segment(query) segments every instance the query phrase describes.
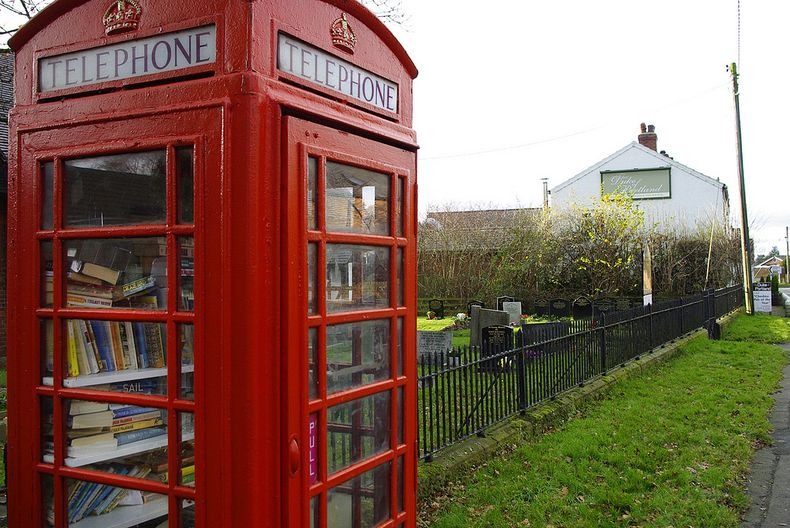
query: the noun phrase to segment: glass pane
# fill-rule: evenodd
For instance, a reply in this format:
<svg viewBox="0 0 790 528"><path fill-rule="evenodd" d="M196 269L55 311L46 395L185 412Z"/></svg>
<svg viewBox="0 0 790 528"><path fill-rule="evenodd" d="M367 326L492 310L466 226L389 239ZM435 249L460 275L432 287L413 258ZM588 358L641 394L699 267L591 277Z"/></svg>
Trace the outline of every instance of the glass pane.
<svg viewBox="0 0 790 528"><path fill-rule="evenodd" d="M166 245L164 237L149 237L147 238L93 239L70 240L65 243L65 262L67 278L65 291L66 305L72 307L106 308L165 309L167 296L166 267Z"/></svg>
<svg viewBox="0 0 790 528"><path fill-rule="evenodd" d="M316 186L318 170L318 162L317 158L309 157L308 162L307 187L307 229L313 230L317 230L316 205L316 198L317 194Z"/></svg>
<svg viewBox="0 0 790 528"><path fill-rule="evenodd" d="M310 499L310 515L309 513L310 521L310 528L314 528L320 526L320 496L315 496Z"/></svg>
<svg viewBox="0 0 790 528"><path fill-rule="evenodd" d="M179 523L180 528L195 528L196 524L195 519L195 510L194 501L188 500L181 500L180 525ZM155 528L159 528L158 526Z"/></svg>
<svg viewBox="0 0 790 528"><path fill-rule="evenodd" d="M308 263L308 314L313 315L317 313L317 271L318 267L317 262L317 244L309 242L307 255Z"/></svg>
<svg viewBox="0 0 790 528"><path fill-rule="evenodd" d="M404 178L397 178L396 187L396 215L395 222L397 231L395 236L403 236L404 218L404 191L405 183Z"/></svg>
<svg viewBox="0 0 790 528"><path fill-rule="evenodd" d="M356 528L371 528L385 521L390 518L390 481L391 463L387 463L373 469L330 490L327 497L328 519L328 528L347 528L352 526Z"/></svg>
<svg viewBox="0 0 790 528"><path fill-rule="evenodd" d="M49 230L53 229L54 205L54 163L50 161L41 164L41 181L42 185L41 206L41 230Z"/></svg>
<svg viewBox="0 0 790 528"><path fill-rule="evenodd" d="M404 279L403 275L404 263L404 253L403 248L399 247L397 250L396 264L397 268L397 305L402 307L404 304Z"/></svg>
<svg viewBox="0 0 790 528"><path fill-rule="evenodd" d="M326 349L327 363L326 374L327 394L332 394L336 392L390 378L390 320L375 320L327 326Z"/></svg>
<svg viewBox="0 0 790 528"><path fill-rule="evenodd" d="M181 433L180 438L180 445L181 447L179 456L180 464L180 473L178 483L180 485L194 487L196 475L195 456L195 422L193 413L181 412L179 416L180 429Z"/></svg>
<svg viewBox="0 0 790 528"><path fill-rule="evenodd" d="M179 398L187 400L194 400L194 326L190 324L182 324L178 326L178 345L180 361L180 369Z"/></svg>
<svg viewBox="0 0 790 528"><path fill-rule="evenodd" d="M65 161L64 203L65 227L111 226L118 225L164 223L166 219L166 159L165 150L94 157Z"/></svg>
<svg viewBox="0 0 790 528"><path fill-rule="evenodd" d="M55 522L54 485L54 481L52 476L47 474L41 474L42 504L43 520L42 527L49 527L54 526Z"/></svg>
<svg viewBox="0 0 790 528"><path fill-rule="evenodd" d="M49 463L53 463L54 444L54 425L53 402L52 397L42 397L40 400L40 411L42 443L41 446L41 460Z"/></svg>
<svg viewBox="0 0 790 528"><path fill-rule="evenodd" d="M138 526L135 522L130 524L129 519L145 519L149 521L139 527L156 527L167 521L168 509L168 501L165 495L139 490L123 488L79 480L68 480L66 484L67 507L69 527L83 526L76 523L88 517L97 516L91 519L91 526ZM128 466L120 465L108 465L106 471L129 476L139 476L146 471L144 465L137 464Z"/></svg>
<svg viewBox="0 0 790 528"><path fill-rule="evenodd" d="M179 309L185 311L194 311L194 237L179 237L178 241L179 245L179 268L180 272L179 279ZM162 286L166 286L166 283Z"/></svg>
<svg viewBox="0 0 790 528"><path fill-rule="evenodd" d="M397 319L397 341L398 339L397 348L397 375L402 376L404 371L403 350L403 317Z"/></svg>
<svg viewBox="0 0 790 528"><path fill-rule="evenodd" d="M398 444L403 444L404 416L404 388L400 386L397 390L397 414L398 418L397 435L397 440Z"/></svg>
<svg viewBox="0 0 790 528"><path fill-rule="evenodd" d="M161 323L73 319L64 322L64 387L89 387L96 390L106 390L118 392L139 392L149 394L165 394L166 388L166 341L166 325Z"/></svg>
<svg viewBox="0 0 790 528"><path fill-rule="evenodd" d="M326 167L326 222L328 231L386 235L389 234L389 176L364 169L328 161Z"/></svg>
<svg viewBox="0 0 790 528"><path fill-rule="evenodd" d="M328 470L331 474L385 450L390 447L390 392L386 391L367 397L329 408L328 413L327 432L328 436L327 447Z"/></svg>
<svg viewBox="0 0 790 528"><path fill-rule="evenodd" d="M69 400L66 404L66 438L65 465L71 467L82 467L99 471L106 471L115 464L133 465L138 464L145 467L146 471L134 476L141 478L158 479L167 478L167 412L163 409L122 404L112 404L83 400Z"/></svg>
<svg viewBox="0 0 790 528"><path fill-rule="evenodd" d="M313 400L319 397L318 384L318 330L315 328L310 328L308 334L308 395L310 400Z"/></svg>
<svg viewBox="0 0 790 528"><path fill-rule="evenodd" d="M176 149L176 169L178 192L178 223L183 224L190 224L194 222L194 187L193 164L193 148L191 147L181 147Z"/></svg>
<svg viewBox="0 0 790 528"><path fill-rule="evenodd" d="M404 511L404 457L400 456L397 460L397 476L398 480L397 485L397 499L398 511L399 513Z"/></svg>
<svg viewBox="0 0 790 528"><path fill-rule="evenodd" d="M344 244L326 244L326 279L327 289L326 294L327 312L335 312L389 307L390 267L390 251L388 247L361 246Z"/></svg>
<svg viewBox="0 0 790 528"><path fill-rule="evenodd" d="M40 255L41 261L40 265L41 273L41 291L40 302L42 307L52 307L54 298L54 282L53 259L53 245L51 241L42 241L40 245Z"/></svg>
<svg viewBox="0 0 790 528"><path fill-rule="evenodd" d="M54 348L54 328L52 319L46 319L40 321L40 336L41 358L41 366L42 378L49 378L49 380L43 380L43 384L52 385L53 368L54 358L53 352Z"/></svg>

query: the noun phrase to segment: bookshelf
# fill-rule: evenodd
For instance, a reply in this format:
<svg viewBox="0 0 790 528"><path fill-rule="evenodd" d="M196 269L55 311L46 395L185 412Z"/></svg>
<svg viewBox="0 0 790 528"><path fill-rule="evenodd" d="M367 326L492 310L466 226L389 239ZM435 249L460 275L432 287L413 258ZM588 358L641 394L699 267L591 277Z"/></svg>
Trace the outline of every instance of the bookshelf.
<svg viewBox="0 0 790 528"><path fill-rule="evenodd" d="M167 367L161 368L153 368L108 372L65 378L63 381L63 387L68 388L80 388L106 384L119 383L143 379L147 379L167 376ZM194 365L181 365L181 373L194 373ZM42 379L42 384L46 386L52 386L54 382L52 376L47 376Z"/></svg>
<svg viewBox="0 0 790 528"><path fill-rule="evenodd" d="M166 497L159 499L137 506L120 506L108 513L96 516L92 515L84 518L78 522L69 524L69 528L126 528L130 527L159 518L163 518L168 515L168 501Z"/></svg>
<svg viewBox="0 0 790 528"><path fill-rule="evenodd" d="M167 446L167 433L162 434L162 435L152 438L135 442L109 450L97 450L94 454L75 457L66 457L63 464L68 467L81 467L118 458L130 456L156 450ZM194 440L194 432L182 434L182 441L186 442ZM54 463L54 454L44 454L43 461L50 464Z"/></svg>

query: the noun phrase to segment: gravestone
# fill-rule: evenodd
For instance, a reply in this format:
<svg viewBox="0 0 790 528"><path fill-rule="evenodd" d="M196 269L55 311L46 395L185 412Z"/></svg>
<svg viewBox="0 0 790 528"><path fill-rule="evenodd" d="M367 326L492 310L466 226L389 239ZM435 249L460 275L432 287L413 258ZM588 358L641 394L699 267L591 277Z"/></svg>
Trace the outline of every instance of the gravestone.
<svg viewBox="0 0 790 528"><path fill-rule="evenodd" d="M535 314L544 317L549 315L550 311L550 306L549 301L544 299L536 300L534 304Z"/></svg>
<svg viewBox="0 0 790 528"><path fill-rule="evenodd" d="M571 308L570 304L567 300L558 298L550 301L549 306L549 314L554 317L569 317L571 314Z"/></svg>
<svg viewBox="0 0 790 528"><path fill-rule="evenodd" d="M452 332L445 331L441 332L427 331L421 331L417 330L417 344L418 358L421 363L426 362L433 361L433 358L442 354L446 354L452 350Z"/></svg>
<svg viewBox="0 0 790 528"><path fill-rule="evenodd" d="M593 303L589 298L585 296L581 296L574 300L572 306L572 317L575 319L591 318L593 315Z"/></svg>
<svg viewBox="0 0 790 528"><path fill-rule="evenodd" d="M473 306L477 306L481 308L485 308L485 303L482 301L477 300L473 300L468 302L466 306L467 306L466 313L471 317L472 312L472 308Z"/></svg>
<svg viewBox="0 0 790 528"><path fill-rule="evenodd" d="M615 310L622 311L630 309L632 307L630 298L618 298L614 300Z"/></svg>
<svg viewBox="0 0 790 528"><path fill-rule="evenodd" d="M471 320L470 325L470 346L481 347L481 333L483 328L495 325L509 325L509 316L507 312L482 308L476 306L472 306Z"/></svg>
<svg viewBox="0 0 790 528"><path fill-rule="evenodd" d="M512 297L508 296L499 296L501 297L497 297L496 301L497 309L501 311L506 311L504 307L504 303L507 302L513 302L516 300Z"/></svg>
<svg viewBox="0 0 790 528"><path fill-rule="evenodd" d="M608 314L614 311L614 305L610 299L604 299L596 301L594 305L594 315L598 316L602 314Z"/></svg>
<svg viewBox="0 0 790 528"><path fill-rule="evenodd" d="M430 311L434 312L436 319L444 319L444 304L442 300L438 299L431 299L428 303L428 307Z"/></svg>
<svg viewBox="0 0 790 528"><path fill-rule="evenodd" d="M507 301L502 303L502 310L508 313L509 317L509 324L520 324L522 309L522 303L517 301Z"/></svg>
<svg viewBox="0 0 790 528"><path fill-rule="evenodd" d="M481 338L481 357L485 358L510 350L514 349L514 341L513 337L514 331L512 327L504 325L491 325L482 329ZM500 360L482 361L479 371L493 372L507 368L506 361Z"/></svg>

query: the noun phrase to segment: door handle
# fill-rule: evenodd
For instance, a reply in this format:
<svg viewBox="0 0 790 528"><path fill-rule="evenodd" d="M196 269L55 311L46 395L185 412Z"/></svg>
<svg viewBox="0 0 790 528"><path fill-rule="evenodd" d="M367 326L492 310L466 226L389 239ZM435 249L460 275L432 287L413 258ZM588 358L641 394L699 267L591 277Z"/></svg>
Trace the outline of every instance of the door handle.
<svg viewBox="0 0 790 528"><path fill-rule="evenodd" d="M294 477L298 473L300 468L301 458L300 446L298 440L295 435L290 438L288 451L289 451L288 458L289 456L289 468L291 477Z"/></svg>

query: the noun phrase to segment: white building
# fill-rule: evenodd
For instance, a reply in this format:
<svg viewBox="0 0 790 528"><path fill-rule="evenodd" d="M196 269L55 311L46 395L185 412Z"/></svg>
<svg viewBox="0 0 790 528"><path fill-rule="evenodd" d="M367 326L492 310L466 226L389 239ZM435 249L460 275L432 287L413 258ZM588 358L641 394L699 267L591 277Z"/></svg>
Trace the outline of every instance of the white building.
<svg viewBox="0 0 790 528"><path fill-rule="evenodd" d="M630 195L645 213L646 224L656 224L660 227L675 227L692 231L701 225L710 226L712 220L718 225L729 226L730 213L727 187L719 181L694 170L673 160L665 151L657 152L657 137L653 125L646 127L644 123L637 142L633 142L573 177L551 189L552 207L560 209L574 205L582 207L588 206L604 193L619 192Z"/></svg>

